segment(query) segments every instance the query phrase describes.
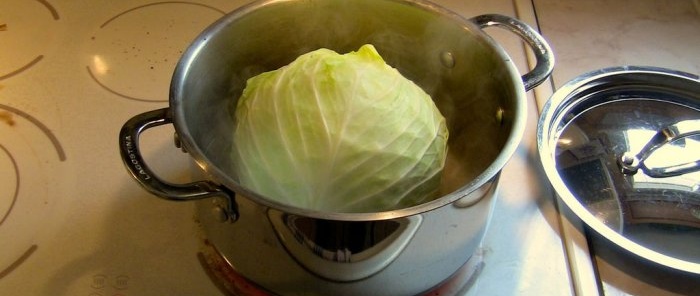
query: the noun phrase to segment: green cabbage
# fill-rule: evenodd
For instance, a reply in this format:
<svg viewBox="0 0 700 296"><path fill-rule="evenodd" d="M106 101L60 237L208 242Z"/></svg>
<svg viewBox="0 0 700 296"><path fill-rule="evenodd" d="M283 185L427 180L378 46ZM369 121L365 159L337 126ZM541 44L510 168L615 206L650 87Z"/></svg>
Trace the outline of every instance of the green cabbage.
<svg viewBox="0 0 700 296"><path fill-rule="evenodd" d="M429 201L436 196L446 155L447 130L444 119L428 94L385 62L372 45L364 45L358 51L342 55L327 49L321 49L302 55L290 64L274 71L263 73L249 79L235 109L234 148L232 154L241 185L277 202L302 208L335 212L374 212L402 208Z"/></svg>

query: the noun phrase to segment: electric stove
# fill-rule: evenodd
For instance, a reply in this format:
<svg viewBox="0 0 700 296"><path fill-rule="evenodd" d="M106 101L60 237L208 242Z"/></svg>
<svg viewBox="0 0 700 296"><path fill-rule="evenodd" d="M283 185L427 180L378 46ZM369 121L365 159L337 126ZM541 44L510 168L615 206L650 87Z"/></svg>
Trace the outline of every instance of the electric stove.
<svg viewBox="0 0 700 296"><path fill-rule="evenodd" d="M207 260L207 250L199 236L193 204L165 201L147 193L128 175L119 156L117 135L124 122L136 114L167 106L170 78L180 56L194 37L216 19L248 2L223 0L163 1L133 0L116 1L4 0L0 3L0 295L229 295ZM457 274L431 295L569 295L575 292L567 253L560 234L561 221L556 200L537 166L535 136L538 91L529 93L529 118L522 144L502 173L494 212L483 242L471 261ZM183 183L192 180L190 157L173 146L173 128L167 126L150 130L142 138L142 153L157 174L172 182ZM533 2L520 0L476 1L440 0L435 2L468 18L489 12L510 15L536 27L538 23ZM505 48L523 74L533 61L519 38L499 29L487 29L489 33Z"/></svg>

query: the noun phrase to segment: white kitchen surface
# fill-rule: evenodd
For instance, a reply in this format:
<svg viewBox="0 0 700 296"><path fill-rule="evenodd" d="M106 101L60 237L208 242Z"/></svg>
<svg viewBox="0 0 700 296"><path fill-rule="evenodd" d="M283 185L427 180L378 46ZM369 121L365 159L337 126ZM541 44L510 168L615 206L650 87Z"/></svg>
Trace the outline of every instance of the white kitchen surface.
<svg viewBox="0 0 700 296"><path fill-rule="evenodd" d="M0 0L0 295L224 295L206 274L196 255L199 251L193 204L161 200L145 192L128 175L119 156L117 135L123 123L135 114L167 106L169 80L177 60L190 41L211 22L248 1L203 0L179 1ZM698 73L700 68L698 14L692 1L580 1L526 0L470 1L444 0L437 2L467 17L491 12L515 16L534 26L539 22L558 59L555 69L554 87L585 71L618 64L644 62ZM560 229L569 229L570 221L560 218L556 202L537 166L534 134L537 117L535 98L530 93L530 116L522 144L503 172L495 212L478 256L484 262L475 280L461 295L569 295L577 291L597 292L592 273L576 276L584 267L571 268L568 259ZM171 125L147 131L142 138L143 155L159 174L176 183L190 180L190 160L173 146ZM525 50L517 37L498 29L487 29L509 52L521 71L528 69ZM632 277L598 265L602 273L619 279ZM540 103L551 91L552 85L546 84L536 91ZM629 293L644 295L647 289Z"/></svg>
<svg viewBox="0 0 700 296"><path fill-rule="evenodd" d="M135 114L167 106L169 78L179 57L190 41L206 26L246 1L50 1L2 0L0 4L0 169L2 184L0 195L0 295L221 295L198 261L199 244L191 203L178 203L158 199L140 188L127 174L118 153L117 134L123 123ZM571 292L565 257L557 231L557 218L548 195L542 192L532 166L535 115L533 110L524 144L503 174L499 199L489 233L478 256L483 259L483 267L475 283L468 289L469 295L548 294L565 295ZM173 146L171 125L146 132L141 139L145 158L165 178L176 182L189 180L189 158ZM437 1L467 17L489 12L515 16L523 9L534 20L530 2L516 3L509 1ZM494 36L502 36L503 43L522 69L526 69L523 47L515 36L494 28Z"/></svg>

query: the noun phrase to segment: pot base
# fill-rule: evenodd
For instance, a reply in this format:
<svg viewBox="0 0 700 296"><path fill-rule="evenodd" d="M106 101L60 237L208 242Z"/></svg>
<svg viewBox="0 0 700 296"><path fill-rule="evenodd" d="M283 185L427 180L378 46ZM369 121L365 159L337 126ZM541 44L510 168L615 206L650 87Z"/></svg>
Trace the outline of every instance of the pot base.
<svg viewBox="0 0 700 296"><path fill-rule="evenodd" d="M200 253L198 253L198 257L201 264L213 282L225 295L238 296L247 296L251 295L260 296L277 295L270 292L239 274L214 246L205 239L201 244ZM473 284L484 267L483 256L477 252L469 258L465 264L443 282L421 294L421 296L438 296L463 295Z"/></svg>

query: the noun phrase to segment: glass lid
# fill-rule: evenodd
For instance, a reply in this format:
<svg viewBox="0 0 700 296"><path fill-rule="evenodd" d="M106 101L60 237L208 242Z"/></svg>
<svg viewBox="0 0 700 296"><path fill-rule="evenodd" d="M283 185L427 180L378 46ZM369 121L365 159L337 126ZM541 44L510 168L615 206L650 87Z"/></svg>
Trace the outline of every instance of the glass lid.
<svg viewBox="0 0 700 296"><path fill-rule="evenodd" d="M693 75L664 69L631 67L602 70L582 76L570 82L555 93L544 108L538 129L538 143L543 166L558 195L589 226L622 247L650 260L682 270L700 273L700 83Z"/></svg>

